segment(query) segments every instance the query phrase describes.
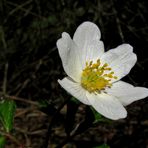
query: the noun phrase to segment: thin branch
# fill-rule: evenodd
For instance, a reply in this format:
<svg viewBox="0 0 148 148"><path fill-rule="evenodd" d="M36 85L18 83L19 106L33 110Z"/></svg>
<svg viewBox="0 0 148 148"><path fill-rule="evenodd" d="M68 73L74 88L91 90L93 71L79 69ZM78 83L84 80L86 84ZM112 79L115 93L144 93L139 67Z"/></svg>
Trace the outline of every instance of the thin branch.
<svg viewBox="0 0 148 148"><path fill-rule="evenodd" d="M7 44L5 38L5 33L3 28L4 27L0 25L0 38L2 42L4 49L5 51L7 48Z"/></svg>
<svg viewBox="0 0 148 148"><path fill-rule="evenodd" d="M6 95L7 81L8 65L8 63L6 63L4 69L4 76L2 89L4 97ZM4 51L6 51L7 47L7 43L5 39L5 32L3 26L0 26L0 38L2 42Z"/></svg>
<svg viewBox="0 0 148 148"><path fill-rule="evenodd" d="M7 85L7 79L8 67L8 63L5 64L4 74L3 85L2 89L4 97L6 95Z"/></svg>
<svg viewBox="0 0 148 148"><path fill-rule="evenodd" d="M39 106L39 103L29 100L28 100L24 98L17 97L15 96L5 95L5 97L10 99L18 101L23 102L37 106ZM3 92L0 92L0 96L3 96Z"/></svg>
<svg viewBox="0 0 148 148"><path fill-rule="evenodd" d="M70 99L66 99L59 107L53 116L49 124L47 133L45 139L45 141L42 148L48 148L48 145L51 134L51 130L54 123L58 114L60 111L65 105L69 100Z"/></svg>
<svg viewBox="0 0 148 148"><path fill-rule="evenodd" d="M25 80L18 91L17 90L16 96L18 96L21 92L27 85L30 81L30 79L29 78Z"/></svg>
<svg viewBox="0 0 148 148"><path fill-rule="evenodd" d="M125 41L124 37L121 26L120 21L120 20L117 13L119 13L117 11L113 0L111 0L111 1L113 5L113 7L112 8L115 15L115 18L117 26L118 31L122 41L123 43Z"/></svg>
<svg viewBox="0 0 148 148"><path fill-rule="evenodd" d="M6 97L10 98L10 99L23 102L34 105L39 106L39 103L29 100L22 98L19 97L6 95Z"/></svg>
<svg viewBox="0 0 148 148"><path fill-rule="evenodd" d="M13 136L8 133L4 132L5 131L0 131L0 134L6 137L15 143L19 146L22 147L22 144Z"/></svg>
<svg viewBox="0 0 148 148"><path fill-rule="evenodd" d="M6 3L17 8L18 9L26 13L28 13L28 10L24 8L18 4L14 3L10 1L6 1ZM47 19L43 16L38 15L35 13L30 11L29 14L30 14L41 19ZM5 22L7 21L6 19ZM30 2L30 1L29 0L29 2ZM12 13L12 12L11 11L11 13Z"/></svg>
<svg viewBox="0 0 148 148"><path fill-rule="evenodd" d="M17 6L16 8L9 12L9 15L11 15L17 11L24 7L32 2L32 0L29 0L24 3ZM13 5L11 4L15 4L14 3L7 1L7 3Z"/></svg>
<svg viewBox="0 0 148 148"><path fill-rule="evenodd" d="M29 135L36 135L45 134L46 130L45 129L39 130L34 131L30 132L17 127L14 127L15 130L24 134Z"/></svg>

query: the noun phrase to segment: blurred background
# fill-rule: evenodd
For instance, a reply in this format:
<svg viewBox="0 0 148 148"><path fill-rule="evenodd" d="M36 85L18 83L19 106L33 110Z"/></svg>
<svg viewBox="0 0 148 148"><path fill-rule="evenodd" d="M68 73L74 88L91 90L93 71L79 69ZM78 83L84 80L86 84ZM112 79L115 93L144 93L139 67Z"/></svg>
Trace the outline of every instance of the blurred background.
<svg viewBox="0 0 148 148"><path fill-rule="evenodd" d="M27 147L34 148L42 148L50 119L53 115L54 109L58 108L60 104L64 102L66 98L71 97L57 84L57 79L62 79L65 75L56 46L56 42L61 36L62 31L68 32L72 37L78 25L85 21L91 21L97 24L101 31L102 35L101 39L104 43L106 51L123 43L129 43L134 47L134 51L137 55L138 61L128 76L126 76L123 80L137 86L141 86L148 87L148 57L147 53L148 47L148 10L145 0L129 0L127 1L121 0L51 0L0 0L0 86L0 90L2 93L5 74L7 70L7 85L6 94L12 98L16 99L17 105L17 109L14 121L14 129L11 133ZM112 148L136 148L148 148L148 98L143 100L135 102L127 107L128 113L128 117L123 120L115 121L110 124L100 124L75 137L66 147L79 147L92 148L102 143L107 143ZM61 112L62 117L55 124L52 134L51 147L61 142L65 136L64 130L65 108ZM49 107L41 111L33 105L39 101L42 105L45 104ZM80 105L77 116L79 118L84 115L83 111L84 105ZM8 140L6 147L14 148L17 146L13 142ZM18 100L22 98L31 102L20 101Z"/></svg>

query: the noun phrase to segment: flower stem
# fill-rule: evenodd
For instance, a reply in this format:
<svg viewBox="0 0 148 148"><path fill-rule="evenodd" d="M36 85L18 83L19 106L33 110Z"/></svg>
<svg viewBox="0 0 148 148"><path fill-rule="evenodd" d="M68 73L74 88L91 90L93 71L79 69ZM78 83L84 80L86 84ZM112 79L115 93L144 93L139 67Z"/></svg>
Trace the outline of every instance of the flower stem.
<svg viewBox="0 0 148 148"><path fill-rule="evenodd" d="M50 123L49 124L47 133L45 139L45 141L42 148L48 148L48 145L51 134L52 131L51 130L54 123L56 119L56 118L60 111L65 105L69 100L70 99L66 99L59 107L53 116Z"/></svg>

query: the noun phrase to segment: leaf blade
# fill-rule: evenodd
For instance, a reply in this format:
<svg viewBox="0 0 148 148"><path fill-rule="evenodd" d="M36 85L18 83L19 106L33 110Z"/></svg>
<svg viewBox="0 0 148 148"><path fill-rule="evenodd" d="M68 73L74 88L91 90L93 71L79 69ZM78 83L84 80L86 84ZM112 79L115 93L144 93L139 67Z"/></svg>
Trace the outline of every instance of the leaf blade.
<svg viewBox="0 0 148 148"><path fill-rule="evenodd" d="M4 100L0 102L0 119L2 123L4 128L6 131L6 132L10 132L11 131L13 127L13 123L14 115L16 109L16 105L14 101L12 100L7 100L9 99L5 100Z"/></svg>

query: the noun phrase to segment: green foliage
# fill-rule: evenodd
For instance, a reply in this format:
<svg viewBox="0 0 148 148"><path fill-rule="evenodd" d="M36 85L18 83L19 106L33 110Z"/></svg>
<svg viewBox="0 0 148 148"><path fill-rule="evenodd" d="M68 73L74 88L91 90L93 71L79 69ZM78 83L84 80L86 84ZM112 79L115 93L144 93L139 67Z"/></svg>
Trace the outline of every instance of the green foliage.
<svg viewBox="0 0 148 148"><path fill-rule="evenodd" d="M98 122L103 120L103 119L102 115L97 112L93 107L90 107L92 112L93 112L94 118L95 118L94 123Z"/></svg>
<svg viewBox="0 0 148 148"><path fill-rule="evenodd" d="M77 99L73 97L72 96L71 101L77 103L75 104L80 104L80 101Z"/></svg>
<svg viewBox="0 0 148 148"><path fill-rule="evenodd" d="M0 102L0 119L2 123L4 128L6 131L6 132L10 132L12 130L13 126L13 120L16 107L15 102L11 100L4 100Z"/></svg>
<svg viewBox="0 0 148 148"><path fill-rule="evenodd" d="M49 104L47 100L44 100L42 99L38 101L39 105L40 108L45 107L47 107Z"/></svg>
<svg viewBox="0 0 148 148"><path fill-rule="evenodd" d="M94 122L95 123L102 122L106 123L110 123L112 121L104 117L99 113L92 107L90 107L95 119Z"/></svg>
<svg viewBox="0 0 148 148"><path fill-rule="evenodd" d="M6 140L5 142L5 137L0 135L0 148L4 148L5 144Z"/></svg>

